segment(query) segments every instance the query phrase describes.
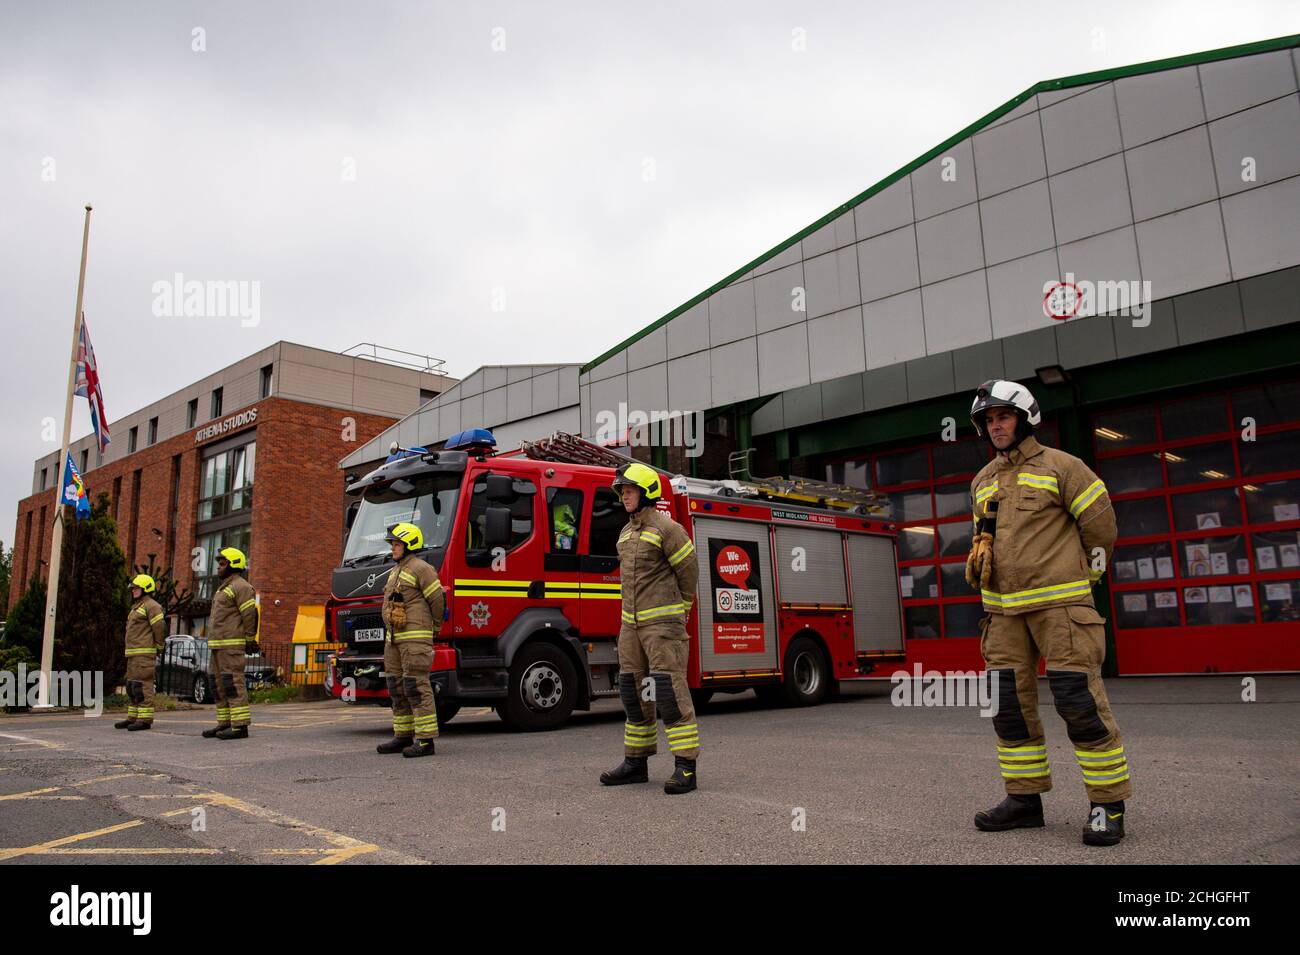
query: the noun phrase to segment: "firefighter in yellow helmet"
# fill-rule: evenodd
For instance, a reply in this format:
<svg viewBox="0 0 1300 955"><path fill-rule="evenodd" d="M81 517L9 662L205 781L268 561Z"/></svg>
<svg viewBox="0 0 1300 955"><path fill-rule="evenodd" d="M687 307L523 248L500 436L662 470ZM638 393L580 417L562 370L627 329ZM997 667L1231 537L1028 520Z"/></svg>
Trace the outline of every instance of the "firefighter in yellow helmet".
<svg viewBox="0 0 1300 955"><path fill-rule="evenodd" d="M386 535L396 564L389 573L385 586L382 613L386 635L384 666L387 687L392 705L393 739L376 747L380 754L402 753L406 757L432 756L435 752L434 740L439 734L435 698L430 679L434 637L439 633L443 621L445 598L436 570L415 554L424 547L420 527L404 521L393 526Z"/></svg>
<svg viewBox="0 0 1300 955"><path fill-rule="evenodd" d="M664 786L666 794L681 794L697 789L698 727L686 675L690 646L685 626L698 586L698 559L687 531L654 504L662 498L662 475L646 465L634 462L621 467L613 484L631 518L618 540L621 574L622 624L618 641L620 696L625 709L624 762L599 777L605 786L648 782L647 758L657 752L656 716L662 720L676 767Z"/></svg>
<svg viewBox="0 0 1300 955"><path fill-rule="evenodd" d="M129 700L126 719L115 723L115 728L137 731L150 729L154 718L154 685L157 654L164 644L166 627L164 610L150 595L156 591L155 579L145 574L138 574L131 581L132 604L128 615L125 636L126 676L126 689Z"/></svg>
<svg viewBox="0 0 1300 955"><path fill-rule="evenodd" d="M237 548L227 547L219 551L217 563L219 580L211 603L208 645L211 652L211 670L215 687L218 725L202 733L202 737L226 740L248 738L251 714L245 676L246 654L257 650L258 612L255 592L243 575L247 568L247 556Z"/></svg>
<svg viewBox="0 0 1300 955"><path fill-rule="evenodd" d="M989 674L996 677L998 704L993 718L999 762L1007 796L998 806L975 814L976 827L989 832L1044 825L1041 797L1052 785L1043 726L1038 711L1037 669L1040 657L1045 659L1048 683L1082 773L1091 807L1081 838L1086 845L1113 846L1124 837L1125 799L1131 795L1130 774L1124 744L1101 678L1105 649L1104 621L1095 609L1092 588L1107 568L1116 536L1115 516L1103 481L1075 456L1037 443L1033 429L1042 421L1039 406L1027 388L1013 381L991 380L980 386L971 409L972 424L996 451L994 459L977 473L970 486L977 531L967 567L967 581L980 592L987 616L982 623L981 651Z"/></svg>

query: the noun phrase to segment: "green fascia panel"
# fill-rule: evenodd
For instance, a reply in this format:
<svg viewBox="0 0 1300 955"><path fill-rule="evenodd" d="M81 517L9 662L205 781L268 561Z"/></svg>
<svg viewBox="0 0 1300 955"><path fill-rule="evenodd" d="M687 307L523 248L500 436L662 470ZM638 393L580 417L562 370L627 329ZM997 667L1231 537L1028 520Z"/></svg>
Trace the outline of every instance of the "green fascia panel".
<svg viewBox="0 0 1300 955"><path fill-rule="evenodd" d="M1073 382L1050 387L1028 380L1043 413L1052 413L1199 384L1215 387L1216 382L1291 368L1300 368L1300 323L1115 361L1069 372ZM776 432L777 448L796 448L799 456L833 453L909 440L938 440L942 429L942 419L950 416L956 419L959 437L970 434L969 411L972 395L964 394Z"/></svg>
<svg viewBox="0 0 1300 955"><path fill-rule="evenodd" d="M1300 34L1240 45L1039 82L996 108L924 154L823 216L805 228L739 268L690 300L611 348L580 368L580 373L585 373L696 305L749 271L812 233L1009 112L1036 94L1122 78L1273 51L1300 47Z"/></svg>

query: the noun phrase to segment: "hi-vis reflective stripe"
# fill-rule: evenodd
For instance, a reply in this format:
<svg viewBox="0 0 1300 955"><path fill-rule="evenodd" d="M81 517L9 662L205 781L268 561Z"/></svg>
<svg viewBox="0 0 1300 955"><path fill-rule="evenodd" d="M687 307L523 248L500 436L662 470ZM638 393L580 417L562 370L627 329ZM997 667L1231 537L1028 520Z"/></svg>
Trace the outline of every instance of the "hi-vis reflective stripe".
<svg viewBox="0 0 1300 955"><path fill-rule="evenodd" d="M1070 514L1077 519L1083 511L1087 509L1101 494L1105 493L1106 489L1101 479L1097 479L1072 501L1069 507Z"/></svg>
<svg viewBox="0 0 1300 955"><path fill-rule="evenodd" d="M394 636L394 642L398 642L421 639L432 639L434 635L433 630L411 630L398 633Z"/></svg>
<svg viewBox="0 0 1300 955"><path fill-rule="evenodd" d="M698 724L692 723L666 728L666 733L668 737L671 751L678 751L699 748Z"/></svg>
<svg viewBox="0 0 1300 955"><path fill-rule="evenodd" d="M662 538L658 533L652 530L646 530L641 532L640 537L641 540L646 541L656 546L662 546Z"/></svg>
<svg viewBox="0 0 1300 955"><path fill-rule="evenodd" d="M621 599L621 585L617 583L590 583L574 581L543 581L545 596L550 598ZM527 598L531 581L518 581L459 579L455 581L455 593L459 596L481 596Z"/></svg>
<svg viewBox="0 0 1300 955"><path fill-rule="evenodd" d="M671 566L675 567L689 556L695 550L693 542L688 540L681 548L668 557L668 561Z"/></svg>
<svg viewBox="0 0 1300 955"><path fill-rule="evenodd" d="M160 621L164 619L165 614L161 612L160 613L151 618L149 618L149 622L151 625Z"/></svg>
<svg viewBox="0 0 1300 955"><path fill-rule="evenodd" d="M125 656L142 655L152 655L156 654L156 649L153 647L126 649Z"/></svg>
<svg viewBox="0 0 1300 955"><path fill-rule="evenodd" d="M981 590L984 606L1005 608L1016 607L1086 595L1091 592L1091 582L1087 579L1011 593L1001 594L988 590Z"/></svg>
<svg viewBox="0 0 1300 955"><path fill-rule="evenodd" d="M136 609L135 613L142 617L147 617L147 609L143 606Z"/></svg>
<svg viewBox="0 0 1300 955"><path fill-rule="evenodd" d="M239 610L242 612L255 605L256 603L256 598L250 598L250 599L239 605Z"/></svg>
<svg viewBox="0 0 1300 955"><path fill-rule="evenodd" d="M998 482L994 481L976 489L975 501L976 511L980 510L982 505L998 491ZM987 515L987 508L983 508L985 515Z"/></svg>
<svg viewBox="0 0 1300 955"><path fill-rule="evenodd" d="M230 597L232 600L235 598L235 594L232 588L228 587L224 587L220 591Z"/></svg>
<svg viewBox="0 0 1300 955"><path fill-rule="evenodd" d="M423 596L427 598L436 592L442 589L441 586L440 581L435 580L422 591Z"/></svg>
<svg viewBox="0 0 1300 955"><path fill-rule="evenodd" d="M455 584L455 595L463 596L526 597L531 581L487 579L456 579Z"/></svg>
<svg viewBox="0 0 1300 955"><path fill-rule="evenodd" d="M1039 778L1051 775L1045 746L1024 746L1008 747L999 745L997 749L1001 775L1005 778Z"/></svg>
<svg viewBox="0 0 1300 955"><path fill-rule="evenodd" d="M656 724L637 724L625 722L625 731L624 742L627 747L640 749L656 747Z"/></svg>
<svg viewBox="0 0 1300 955"><path fill-rule="evenodd" d="M208 643L209 648L223 648L239 646L242 647L246 642L243 637L235 638L209 640Z"/></svg>
<svg viewBox="0 0 1300 955"><path fill-rule="evenodd" d="M1105 786L1124 781L1130 778L1129 769L1123 746L1107 751L1075 751L1075 755L1080 765L1086 786Z"/></svg>
<svg viewBox="0 0 1300 955"><path fill-rule="evenodd" d="M414 585L417 583L417 579L414 574L404 571L398 571L398 578L407 583Z"/></svg>
<svg viewBox="0 0 1300 955"><path fill-rule="evenodd" d="M1059 497L1059 487L1057 479L1052 476L1020 472L1017 476L1017 484L1048 490L1055 494Z"/></svg>
<svg viewBox="0 0 1300 955"><path fill-rule="evenodd" d="M637 611L635 615L635 622L639 622L684 614L689 606L685 603L677 603ZM627 620L628 614L624 610L623 617Z"/></svg>

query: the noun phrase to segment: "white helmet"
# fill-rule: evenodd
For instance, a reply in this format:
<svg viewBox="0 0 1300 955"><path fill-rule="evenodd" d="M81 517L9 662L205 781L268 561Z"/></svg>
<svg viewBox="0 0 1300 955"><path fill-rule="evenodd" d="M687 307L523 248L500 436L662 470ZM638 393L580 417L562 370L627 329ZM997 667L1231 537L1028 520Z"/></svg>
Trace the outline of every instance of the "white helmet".
<svg viewBox="0 0 1300 955"><path fill-rule="evenodd" d="M990 408L999 407L1007 407L1023 413L1025 422L1032 428L1040 424L1042 419L1039 407L1031 392L1023 385L1007 380L994 379L985 382L979 386L970 413L972 422L976 431L981 437L985 436L983 425L983 413Z"/></svg>

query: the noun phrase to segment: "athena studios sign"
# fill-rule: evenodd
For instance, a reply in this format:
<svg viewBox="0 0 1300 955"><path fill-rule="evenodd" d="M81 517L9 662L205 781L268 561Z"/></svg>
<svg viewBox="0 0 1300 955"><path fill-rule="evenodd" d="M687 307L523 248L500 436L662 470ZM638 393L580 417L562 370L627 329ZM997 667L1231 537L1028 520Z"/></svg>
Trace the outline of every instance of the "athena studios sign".
<svg viewBox="0 0 1300 955"><path fill-rule="evenodd" d="M230 433L255 423L257 415L257 408L253 407L237 414L197 429L195 433L195 442L200 443L210 438Z"/></svg>

